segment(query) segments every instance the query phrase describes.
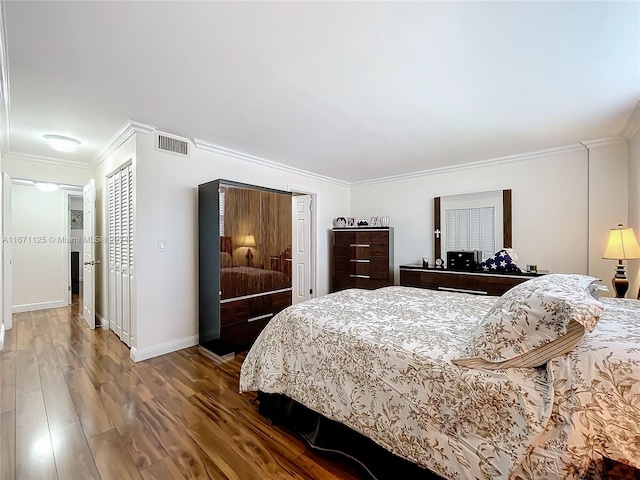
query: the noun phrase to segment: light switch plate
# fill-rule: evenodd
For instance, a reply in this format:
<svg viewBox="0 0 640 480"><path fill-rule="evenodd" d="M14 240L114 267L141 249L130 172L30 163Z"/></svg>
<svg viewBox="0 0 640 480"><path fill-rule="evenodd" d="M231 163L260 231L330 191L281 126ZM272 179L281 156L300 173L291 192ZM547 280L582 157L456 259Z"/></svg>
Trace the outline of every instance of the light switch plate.
<svg viewBox="0 0 640 480"><path fill-rule="evenodd" d="M166 241L162 239L158 239L160 240L157 240L157 251L160 252L165 252L166 250Z"/></svg>

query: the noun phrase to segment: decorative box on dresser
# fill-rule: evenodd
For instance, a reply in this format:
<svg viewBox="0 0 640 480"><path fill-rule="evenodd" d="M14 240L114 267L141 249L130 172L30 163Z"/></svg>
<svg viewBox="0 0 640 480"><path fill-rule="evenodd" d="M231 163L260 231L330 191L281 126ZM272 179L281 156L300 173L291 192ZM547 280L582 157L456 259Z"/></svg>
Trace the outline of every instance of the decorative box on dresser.
<svg viewBox="0 0 640 480"><path fill-rule="evenodd" d="M514 286L536 276L535 274L517 274L455 271L443 269L424 268L420 265L403 265L399 266L400 274L400 285L405 286L447 291L499 296Z"/></svg>
<svg viewBox="0 0 640 480"><path fill-rule="evenodd" d="M219 356L247 349L274 315L292 304L291 271L291 250L292 232L291 193L223 180L216 180L198 186L199 264L199 344L205 353L212 352Z"/></svg>
<svg viewBox="0 0 640 480"><path fill-rule="evenodd" d="M374 289L394 284L393 261L393 227L384 228L339 228L333 229L332 276L332 292L351 288Z"/></svg>

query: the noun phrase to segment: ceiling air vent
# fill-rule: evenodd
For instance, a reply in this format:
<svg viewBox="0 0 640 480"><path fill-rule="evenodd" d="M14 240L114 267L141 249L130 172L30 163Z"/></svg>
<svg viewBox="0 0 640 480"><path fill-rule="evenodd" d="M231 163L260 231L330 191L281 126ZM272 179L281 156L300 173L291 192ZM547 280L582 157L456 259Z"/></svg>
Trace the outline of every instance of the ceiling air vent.
<svg viewBox="0 0 640 480"><path fill-rule="evenodd" d="M185 157L189 157L189 140L184 138L166 134L161 132L156 132L156 150L168 152Z"/></svg>

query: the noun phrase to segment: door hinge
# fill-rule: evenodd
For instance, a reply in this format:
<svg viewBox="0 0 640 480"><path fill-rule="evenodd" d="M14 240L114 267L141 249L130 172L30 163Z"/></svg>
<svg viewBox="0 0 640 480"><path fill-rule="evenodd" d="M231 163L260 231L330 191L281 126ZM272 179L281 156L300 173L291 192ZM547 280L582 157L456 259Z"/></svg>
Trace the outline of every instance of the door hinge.
<svg viewBox="0 0 640 480"><path fill-rule="evenodd" d="M70 291L71 290L71 286L68 286L68 290Z"/></svg>
<svg viewBox="0 0 640 480"><path fill-rule="evenodd" d="M310 293L312 296L313 292L313 289L310 289Z"/></svg>

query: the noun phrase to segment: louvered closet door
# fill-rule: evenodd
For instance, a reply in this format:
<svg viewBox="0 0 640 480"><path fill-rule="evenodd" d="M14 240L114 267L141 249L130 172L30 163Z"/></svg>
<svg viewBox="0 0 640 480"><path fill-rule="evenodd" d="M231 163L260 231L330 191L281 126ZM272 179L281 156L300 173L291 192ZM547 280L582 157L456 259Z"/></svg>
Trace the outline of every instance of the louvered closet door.
<svg viewBox="0 0 640 480"><path fill-rule="evenodd" d="M120 338L125 344L129 345L131 336L131 313L130 290L131 268L132 258L131 254L132 248L131 234L132 230L132 178L130 165L121 171L121 233L122 237L120 242L121 246L121 292L122 300L121 304L122 314L122 325Z"/></svg>
<svg viewBox="0 0 640 480"><path fill-rule="evenodd" d="M123 168L108 178L109 223L109 323L111 328L126 345L131 345L131 294L130 296L133 269L133 172L130 165Z"/></svg>
<svg viewBox="0 0 640 480"><path fill-rule="evenodd" d="M116 294L116 276L118 275L116 263L116 241L115 237L116 233L115 194L115 184L120 175L119 172L108 178L108 203L109 241L108 245L109 255L109 294L108 298L109 308L109 328L116 333Z"/></svg>

